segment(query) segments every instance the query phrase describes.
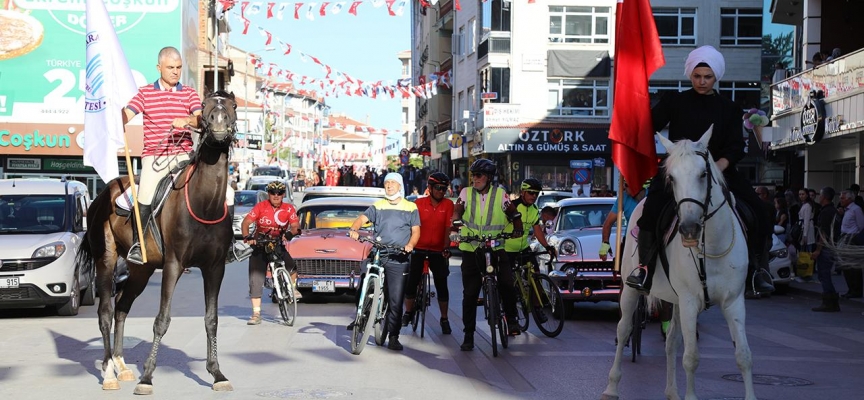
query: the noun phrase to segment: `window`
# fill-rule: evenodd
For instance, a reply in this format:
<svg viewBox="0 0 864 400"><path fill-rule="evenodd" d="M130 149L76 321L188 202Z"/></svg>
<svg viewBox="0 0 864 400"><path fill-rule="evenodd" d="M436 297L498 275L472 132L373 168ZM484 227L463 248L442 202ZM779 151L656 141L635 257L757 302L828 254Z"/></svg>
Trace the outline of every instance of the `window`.
<svg viewBox="0 0 864 400"><path fill-rule="evenodd" d="M465 26L460 26L458 30L458 34L453 35L453 54L460 56L460 58L465 56L466 52L465 51Z"/></svg>
<svg viewBox="0 0 864 400"><path fill-rule="evenodd" d="M409 68L410 62L410 60L407 61L402 63L402 76L409 76L410 74Z"/></svg>
<svg viewBox="0 0 864 400"><path fill-rule="evenodd" d="M466 54L473 54L476 50L475 36L476 32L476 20L473 18L469 20L467 26L467 30L465 38L466 48Z"/></svg>
<svg viewBox="0 0 864 400"><path fill-rule="evenodd" d="M610 7L595 7L581 6L577 7L549 6L549 41L555 43L609 43L609 29Z"/></svg>
<svg viewBox="0 0 864 400"><path fill-rule="evenodd" d="M758 108L760 107L760 95L761 87L759 82L727 82L721 81L719 84L719 93L730 99L738 105L741 109Z"/></svg>
<svg viewBox="0 0 864 400"><path fill-rule="evenodd" d="M548 81L548 109L551 115L576 116L590 116L605 117L609 116L609 106L608 102L609 92L609 82L605 80L584 80L562 79L553 79Z"/></svg>
<svg viewBox="0 0 864 400"><path fill-rule="evenodd" d="M407 125L408 123L408 114L409 112L408 107L402 107L402 123L403 125Z"/></svg>
<svg viewBox="0 0 864 400"><path fill-rule="evenodd" d="M458 109L457 118L462 119L464 114L464 110L466 110L465 105L464 91L460 91L458 94L457 101Z"/></svg>
<svg viewBox="0 0 864 400"><path fill-rule="evenodd" d="M661 44L676 45L695 45L696 41L695 29L696 21L696 8L654 8L653 13Z"/></svg>
<svg viewBox="0 0 864 400"><path fill-rule="evenodd" d="M510 12L511 13L508 0L488 0L482 2L480 11L482 24L482 33L480 42L487 40L489 32L495 31L500 32L509 32L511 29Z"/></svg>
<svg viewBox="0 0 864 400"><path fill-rule="evenodd" d="M494 68L490 68L490 78L488 86L490 92L496 92L499 96L494 100L489 101L493 103L509 103L510 68Z"/></svg>
<svg viewBox="0 0 864 400"><path fill-rule="evenodd" d="M721 32L720 45L745 46L761 46L762 42L762 9L747 9L721 8Z"/></svg>
<svg viewBox="0 0 864 400"><path fill-rule="evenodd" d="M476 93L475 86L470 86L467 91L468 94L467 103L468 110L472 111L472 112L477 110L476 97Z"/></svg>

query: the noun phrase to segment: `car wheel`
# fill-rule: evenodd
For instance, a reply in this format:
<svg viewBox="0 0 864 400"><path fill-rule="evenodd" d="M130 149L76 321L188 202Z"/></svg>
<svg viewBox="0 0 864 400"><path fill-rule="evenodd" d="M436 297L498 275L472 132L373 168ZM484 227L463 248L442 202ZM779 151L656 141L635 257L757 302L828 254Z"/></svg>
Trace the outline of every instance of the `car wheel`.
<svg viewBox="0 0 864 400"><path fill-rule="evenodd" d="M81 296L81 305L90 306L95 304L96 298L95 270L91 275L90 281L88 286Z"/></svg>
<svg viewBox="0 0 864 400"><path fill-rule="evenodd" d="M80 284L78 275L77 270L70 288L70 293L69 298L65 304L58 306L57 311L58 315L63 316L73 316L77 315L79 310L80 292Z"/></svg>

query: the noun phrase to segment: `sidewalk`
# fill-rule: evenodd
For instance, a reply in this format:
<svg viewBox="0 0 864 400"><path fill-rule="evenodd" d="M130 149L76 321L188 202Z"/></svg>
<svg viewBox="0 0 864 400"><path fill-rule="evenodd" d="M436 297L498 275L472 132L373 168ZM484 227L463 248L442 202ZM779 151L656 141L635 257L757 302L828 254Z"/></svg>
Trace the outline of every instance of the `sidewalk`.
<svg viewBox="0 0 864 400"><path fill-rule="evenodd" d="M812 282L798 282L794 280L789 284L789 294L793 293L810 297L817 297L821 298L822 294L822 286L816 279ZM846 293L848 289L845 280L842 275L836 275L832 274L831 276L835 288L838 293L842 294ZM864 304L864 299L860 298L856 299L841 299L841 305L845 302L855 302L860 304Z"/></svg>

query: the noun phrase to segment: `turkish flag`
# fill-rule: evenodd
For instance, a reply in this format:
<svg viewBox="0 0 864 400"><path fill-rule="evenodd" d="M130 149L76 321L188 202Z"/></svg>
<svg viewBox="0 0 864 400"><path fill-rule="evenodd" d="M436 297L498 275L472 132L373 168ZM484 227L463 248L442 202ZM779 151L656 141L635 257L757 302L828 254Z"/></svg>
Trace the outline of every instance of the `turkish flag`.
<svg viewBox="0 0 864 400"><path fill-rule="evenodd" d="M617 13L613 114L609 137L612 142L612 158L626 181L631 183L629 189L631 195L635 195L642 187L642 183L651 178L657 173L657 161L648 89L648 82L651 75L665 64L665 60L655 24L649 0L618 0Z"/></svg>

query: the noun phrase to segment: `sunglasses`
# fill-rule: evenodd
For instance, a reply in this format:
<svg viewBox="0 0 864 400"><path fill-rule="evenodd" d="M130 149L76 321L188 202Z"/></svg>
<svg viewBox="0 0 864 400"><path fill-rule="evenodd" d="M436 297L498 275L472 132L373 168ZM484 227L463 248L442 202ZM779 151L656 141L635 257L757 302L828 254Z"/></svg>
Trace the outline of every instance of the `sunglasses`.
<svg viewBox="0 0 864 400"><path fill-rule="evenodd" d="M446 185L435 185L431 187L434 188L432 189L439 191L446 191L447 187Z"/></svg>
<svg viewBox="0 0 864 400"><path fill-rule="evenodd" d="M527 193L533 195L539 195L539 191L529 190L523 190L524 193Z"/></svg>
<svg viewBox="0 0 864 400"><path fill-rule="evenodd" d="M271 195L281 196L285 194L286 192L285 190L275 191L276 190L272 190L267 192Z"/></svg>
<svg viewBox="0 0 864 400"><path fill-rule="evenodd" d="M488 176L486 174L482 173L472 173L471 176L477 178L484 177Z"/></svg>

